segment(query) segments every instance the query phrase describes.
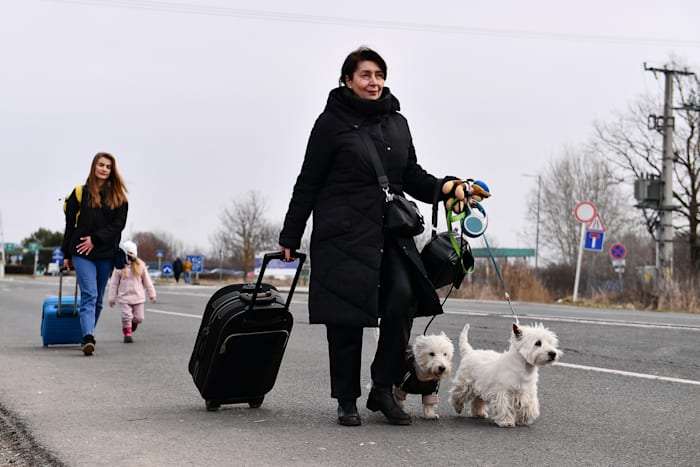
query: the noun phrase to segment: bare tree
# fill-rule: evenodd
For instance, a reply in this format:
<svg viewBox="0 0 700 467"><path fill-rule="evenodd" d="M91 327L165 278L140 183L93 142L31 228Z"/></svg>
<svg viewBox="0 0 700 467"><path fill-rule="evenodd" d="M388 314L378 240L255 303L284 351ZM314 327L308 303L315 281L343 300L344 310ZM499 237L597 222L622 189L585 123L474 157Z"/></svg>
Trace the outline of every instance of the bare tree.
<svg viewBox="0 0 700 467"><path fill-rule="evenodd" d="M158 232L137 232L133 234L133 240L138 246L139 257L145 260L152 261L156 259L158 250L162 251L165 258L174 258L182 248L181 242L175 240L170 233ZM127 239L123 235L122 240Z"/></svg>
<svg viewBox="0 0 700 467"><path fill-rule="evenodd" d="M226 252L242 267L245 277L254 270L255 255L259 252L277 249L277 235L279 230L263 218L262 214L265 212L265 200L258 192L250 191L242 198L233 200L229 206L223 210L220 216L221 226L219 230L214 236L213 242L216 249Z"/></svg>
<svg viewBox="0 0 700 467"><path fill-rule="evenodd" d="M631 194L625 193L620 184L622 179L614 173L612 165L582 149L568 147L563 150L561 157L551 161L545 173L541 174L540 233L540 243L543 256L548 262L571 266L575 264L579 247L581 226L574 215L575 206L582 201L590 201L595 204L604 222L608 237L612 234L621 236L629 230L629 219L626 214L630 209ZM537 208L537 186L529 195L529 215L535 217Z"/></svg>
<svg viewBox="0 0 700 467"><path fill-rule="evenodd" d="M674 201L677 205L676 229L687 242L689 257L695 271L700 271L700 239L698 229L700 222L700 111L698 99L698 89L700 81L696 75L688 76L676 74L674 78L674 93L676 104L673 147L674 159ZM623 113L618 113L614 121L595 123L595 137L591 147L598 154L620 169L630 184L635 180L650 176L660 177L662 172L662 135L648 128L649 115L658 114L663 105L659 97L642 96ZM642 215L650 233L654 236L659 212L652 209L642 209ZM684 67L674 61L669 68L679 69Z"/></svg>

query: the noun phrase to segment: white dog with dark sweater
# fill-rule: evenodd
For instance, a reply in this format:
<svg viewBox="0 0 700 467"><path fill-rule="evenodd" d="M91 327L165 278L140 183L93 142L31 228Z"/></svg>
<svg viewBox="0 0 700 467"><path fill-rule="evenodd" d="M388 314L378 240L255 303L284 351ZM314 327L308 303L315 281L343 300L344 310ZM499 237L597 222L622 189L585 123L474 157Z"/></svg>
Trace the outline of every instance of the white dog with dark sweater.
<svg viewBox="0 0 700 467"><path fill-rule="evenodd" d="M515 322L512 327L513 331L510 340L510 348L502 354L491 350L474 350L468 342L468 323L464 328L460 336L459 345L461 356L461 362L453 380L453 386L451 390L451 404L457 413L462 413L465 405L469 403L471 416L478 418L492 418L500 427L512 427L516 425L529 425L539 417L539 404L537 392L538 368L553 363L559 359L562 353L558 348L558 337L541 324L530 326L520 326Z"/></svg>
<svg viewBox="0 0 700 467"><path fill-rule="evenodd" d="M407 394L422 394L423 414L424 419L436 420L440 416L434 411L439 401L438 396L439 384L443 377L451 372L452 361L454 350L453 342L442 332L436 335L420 335L416 337L414 343L406 351L406 371L401 384L393 387L394 400L403 411Z"/></svg>

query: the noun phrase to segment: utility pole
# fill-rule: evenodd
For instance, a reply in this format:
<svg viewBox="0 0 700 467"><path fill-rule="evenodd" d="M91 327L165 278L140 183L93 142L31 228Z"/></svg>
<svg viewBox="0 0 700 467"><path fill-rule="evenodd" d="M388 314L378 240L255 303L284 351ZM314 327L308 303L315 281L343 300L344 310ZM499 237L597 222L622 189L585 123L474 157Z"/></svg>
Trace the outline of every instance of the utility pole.
<svg viewBox="0 0 700 467"><path fill-rule="evenodd" d="M654 115L650 115L650 123L653 119L653 128L661 132L663 137L662 174L661 173L662 189L661 198L658 209L660 213L660 221L658 226L657 245L657 281L658 309L668 308L672 280L673 266L673 239L674 235L673 220L673 174L674 161L673 146L674 123L673 110L673 94L674 78L675 74L688 75L695 74L686 70L677 70L666 68L647 67L645 62L645 70L655 73L663 73L665 79L664 112L661 118Z"/></svg>
<svg viewBox="0 0 700 467"><path fill-rule="evenodd" d="M540 219L541 197L541 174L536 174L538 175L524 173L521 175L529 177L537 178L538 187L537 192L536 224L536 234L535 261L535 270L537 273L538 269L539 246L540 226Z"/></svg>

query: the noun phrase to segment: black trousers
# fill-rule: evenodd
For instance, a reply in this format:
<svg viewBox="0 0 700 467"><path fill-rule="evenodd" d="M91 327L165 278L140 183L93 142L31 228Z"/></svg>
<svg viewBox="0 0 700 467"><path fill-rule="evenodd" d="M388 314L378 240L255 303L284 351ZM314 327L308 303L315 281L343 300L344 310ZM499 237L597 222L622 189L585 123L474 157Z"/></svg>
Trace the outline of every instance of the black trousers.
<svg viewBox="0 0 700 467"><path fill-rule="evenodd" d="M411 280L413 267L405 255L391 239L387 239L384 246L380 278L379 310L380 318L380 336L371 369L371 378L375 387L390 387L395 383L400 383L404 370L405 353L410 336L413 321L415 302ZM361 367L363 328L327 325L327 338L329 350L331 389L331 397L338 399L357 399L361 394Z"/></svg>

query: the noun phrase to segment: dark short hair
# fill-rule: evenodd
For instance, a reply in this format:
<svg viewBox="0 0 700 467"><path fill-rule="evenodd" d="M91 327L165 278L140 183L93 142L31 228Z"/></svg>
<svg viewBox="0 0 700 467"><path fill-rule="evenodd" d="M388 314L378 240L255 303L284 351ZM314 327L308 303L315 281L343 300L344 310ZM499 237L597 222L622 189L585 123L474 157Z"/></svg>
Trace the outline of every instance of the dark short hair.
<svg viewBox="0 0 700 467"><path fill-rule="evenodd" d="M346 58L341 68L341 74L339 80L339 85L344 86L345 84L346 77L352 78L353 74L357 70L358 64L362 61L371 61L377 64L384 74L385 80L387 75L387 65L383 58L375 51L367 47L362 46L350 53Z"/></svg>

